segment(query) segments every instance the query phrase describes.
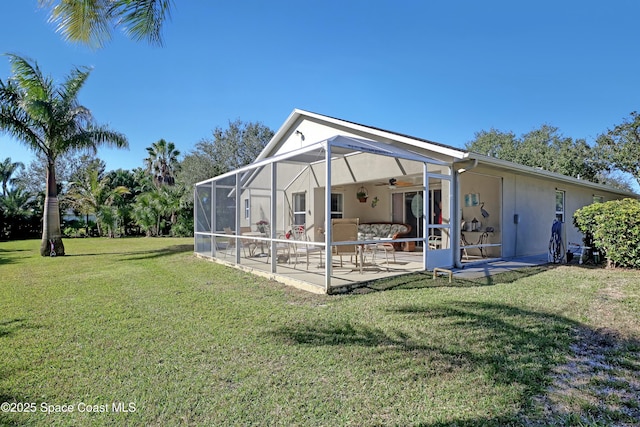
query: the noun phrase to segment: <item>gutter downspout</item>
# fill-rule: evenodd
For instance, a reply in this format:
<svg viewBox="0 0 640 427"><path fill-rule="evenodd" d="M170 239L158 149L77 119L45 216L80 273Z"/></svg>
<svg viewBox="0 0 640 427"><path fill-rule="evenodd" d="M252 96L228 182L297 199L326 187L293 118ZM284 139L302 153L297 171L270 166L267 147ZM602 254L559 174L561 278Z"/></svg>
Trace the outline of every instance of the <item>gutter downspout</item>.
<svg viewBox="0 0 640 427"><path fill-rule="evenodd" d="M455 221L452 226L453 249L454 259L454 264L456 268L463 268L462 266L460 254L460 238L461 232L460 228L462 219L461 209L459 208L460 200L460 184L459 175L477 167L478 165L478 159L473 159L473 164L469 167L459 169L455 170L456 163L468 162L469 159L458 162L454 162L453 184L455 189L455 196L453 202L453 207L455 214Z"/></svg>

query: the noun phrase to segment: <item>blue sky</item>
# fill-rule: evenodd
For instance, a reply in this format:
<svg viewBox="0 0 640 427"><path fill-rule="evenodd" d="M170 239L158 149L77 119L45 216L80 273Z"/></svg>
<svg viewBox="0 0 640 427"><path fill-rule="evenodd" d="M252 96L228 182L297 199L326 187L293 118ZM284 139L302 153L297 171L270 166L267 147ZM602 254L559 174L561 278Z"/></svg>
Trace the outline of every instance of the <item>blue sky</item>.
<svg viewBox="0 0 640 427"><path fill-rule="evenodd" d="M282 1L198 1L176 0L172 16L164 30L164 48L124 39L118 32L105 48L97 50L64 42L47 21L47 12L37 8L37 0L5 0L2 6L3 24L0 28L0 53L16 53L36 60L44 72L59 81L75 66L91 66L93 71L80 95L80 102L91 109L97 121L128 135L130 150L99 150L109 169L141 167L146 147L161 138L174 142L184 155L217 126L225 128L229 120L260 121L276 131L295 107L461 147L474 138L475 132L494 128L520 135L546 123L558 127L565 136L593 141L597 135L620 123L631 111L638 110L640 63L638 52L640 1L628 0L449 1L312 0ZM28 162L31 156L19 143L0 135L0 157ZM7 58L0 56L0 78L5 79L11 74Z"/></svg>

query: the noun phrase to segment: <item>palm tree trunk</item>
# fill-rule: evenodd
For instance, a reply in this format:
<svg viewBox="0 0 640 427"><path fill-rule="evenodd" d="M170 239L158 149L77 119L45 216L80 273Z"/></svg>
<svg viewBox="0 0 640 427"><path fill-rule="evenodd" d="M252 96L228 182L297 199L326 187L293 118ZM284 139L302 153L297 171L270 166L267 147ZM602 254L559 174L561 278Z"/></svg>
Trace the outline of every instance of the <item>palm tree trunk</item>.
<svg viewBox="0 0 640 427"><path fill-rule="evenodd" d="M58 256L65 255L60 223L60 218L54 162L49 160L47 168L47 174L46 178L47 184L47 191L45 199L43 221L43 230L40 250L41 256L51 256L51 252Z"/></svg>

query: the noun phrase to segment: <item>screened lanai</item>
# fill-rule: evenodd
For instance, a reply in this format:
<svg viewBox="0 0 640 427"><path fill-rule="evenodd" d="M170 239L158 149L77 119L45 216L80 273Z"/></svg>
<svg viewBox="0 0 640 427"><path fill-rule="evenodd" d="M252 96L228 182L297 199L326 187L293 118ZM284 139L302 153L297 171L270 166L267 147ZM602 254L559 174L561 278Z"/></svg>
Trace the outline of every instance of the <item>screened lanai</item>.
<svg viewBox="0 0 640 427"><path fill-rule="evenodd" d="M330 293L337 288L392 275L453 265L452 222L455 200L452 194L451 169L449 164L388 143L338 135L300 148L266 158L244 167L196 184L195 192L195 252L199 256L237 267L312 291Z"/></svg>

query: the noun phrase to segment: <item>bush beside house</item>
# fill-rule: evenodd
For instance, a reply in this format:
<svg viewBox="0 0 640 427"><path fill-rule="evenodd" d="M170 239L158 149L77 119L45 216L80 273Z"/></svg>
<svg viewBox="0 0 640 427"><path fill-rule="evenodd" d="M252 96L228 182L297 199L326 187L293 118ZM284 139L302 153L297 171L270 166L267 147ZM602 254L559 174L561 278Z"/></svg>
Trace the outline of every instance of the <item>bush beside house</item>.
<svg viewBox="0 0 640 427"><path fill-rule="evenodd" d="M585 236L585 245L594 247L601 251L607 259L609 266L640 268L640 200L627 198L627 199L611 201L604 203L598 203L586 206L576 211L573 218L574 224Z"/></svg>

